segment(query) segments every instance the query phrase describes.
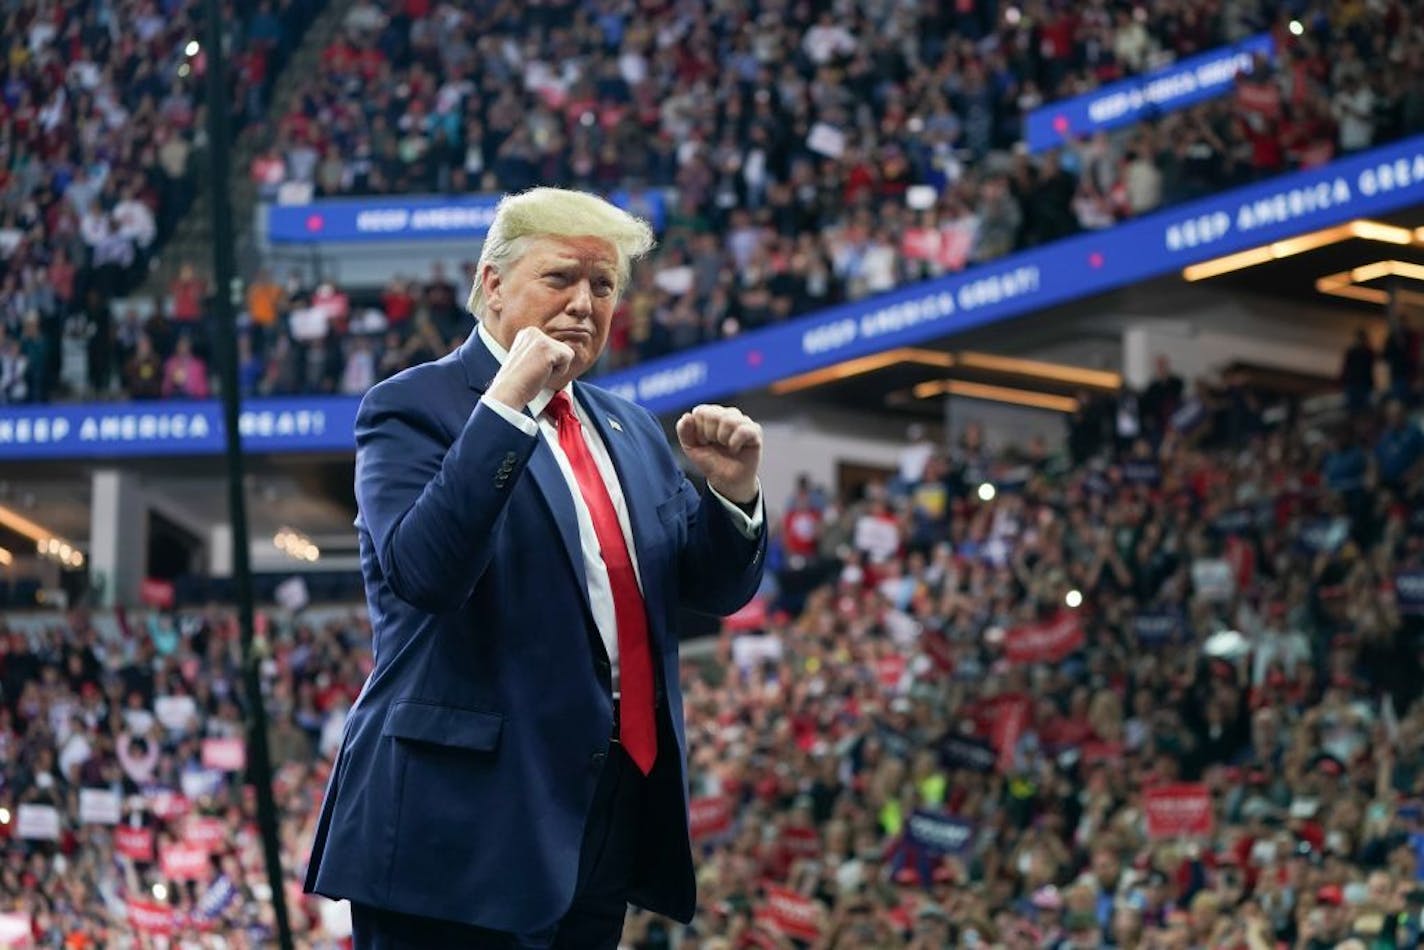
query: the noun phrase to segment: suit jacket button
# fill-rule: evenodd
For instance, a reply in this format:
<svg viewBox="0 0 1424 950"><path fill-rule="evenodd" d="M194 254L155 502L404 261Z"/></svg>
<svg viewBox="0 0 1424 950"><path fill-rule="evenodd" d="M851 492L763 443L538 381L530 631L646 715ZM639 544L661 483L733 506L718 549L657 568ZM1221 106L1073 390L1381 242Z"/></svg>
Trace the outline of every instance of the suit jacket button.
<svg viewBox="0 0 1424 950"><path fill-rule="evenodd" d="M512 465L517 459L516 453L512 452L508 452L504 459L505 464L513 466Z"/></svg>
<svg viewBox="0 0 1424 950"><path fill-rule="evenodd" d="M590 765L595 768L601 767L607 759L607 753L602 751L593 753L590 757Z"/></svg>

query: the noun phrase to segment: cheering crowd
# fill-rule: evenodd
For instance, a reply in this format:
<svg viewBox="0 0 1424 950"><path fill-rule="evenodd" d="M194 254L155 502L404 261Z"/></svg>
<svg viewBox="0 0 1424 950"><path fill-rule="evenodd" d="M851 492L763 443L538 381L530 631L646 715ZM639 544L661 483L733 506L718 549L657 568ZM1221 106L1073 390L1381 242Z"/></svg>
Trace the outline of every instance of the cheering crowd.
<svg viewBox="0 0 1424 950"><path fill-rule="evenodd" d="M196 192L195 155L205 142L205 61L197 5L155 0L49 3L21 0L0 13L0 158L0 402L38 402L108 393L120 380L103 353L115 342L110 300L134 290L147 275L150 262L190 206ZM236 0L225 7L222 33L228 57L233 127L239 132L267 112L272 83L321 7L323 0Z"/></svg>
<svg viewBox="0 0 1424 950"><path fill-rule="evenodd" d="M241 50L235 97L273 140L249 171L268 198L293 187L318 197L520 190L536 182L659 196L666 207L658 255L639 271L620 308L605 365L613 369L952 271L1171 204L1331 159L1424 128L1424 18L1417 0L1313 5L1174 0L1134 4L849 4L843 17L819 13L816 4L493 3L478 11L420 0L355 3L289 110L272 115L264 98L277 64L311 14L308 4L241 6L232 30ZM154 307L112 303L138 279L192 191L186 165L202 111L194 94L201 54L184 79L148 66L101 69L123 44L98 37L94 62L69 67L70 83L114 75L90 95L43 80L8 84L0 98L0 402L206 396L208 282L196 271L179 278ZM468 262L395 278L387 288L337 288L291 276L249 273L241 385L250 394L355 393L407 365L443 354L469 331L457 305L447 309L443 288ZM1278 55L1241 78L1234 93L1032 157L1018 147L1023 116L1039 106L1259 33L1269 33ZM159 28L150 9L123 5L109 32L133 25L161 64L183 59L191 23ZM40 63L53 62L58 42L32 12L16 14ZM205 371L167 380L167 364L183 340ZM91 30L62 22L82 53ZM160 118L149 147L138 148L149 114ZM66 153L96 135L92 153Z"/></svg>
<svg viewBox="0 0 1424 950"><path fill-rule="evenodd" d="M1274 413L1249 393L1186 387L1165 362L1146 391L1110 398L1070 418L1065 453L1035 443L989 447L974 427L951 446L914 434L894 478L842 499L807 480L780 507L767 584L754 604L727 622L713 658L684 660L701 910L686 931L634 911L626 939L635 948L874 947L1132 948L1416 947L1424 916L1424 432L1396 398L1334 419ZM28 926L45 946L152 946L164 934L186 947L271 945L273 922L240 742L243 709L232 611L216 608L120 613L112 632L82 611L0 636L0 928ZM369 627L361 608L263 616L265 682L289 903L303 947L340 947L348 923L339 905L298 895L295 885L344 716L370 668Z"/></svg>

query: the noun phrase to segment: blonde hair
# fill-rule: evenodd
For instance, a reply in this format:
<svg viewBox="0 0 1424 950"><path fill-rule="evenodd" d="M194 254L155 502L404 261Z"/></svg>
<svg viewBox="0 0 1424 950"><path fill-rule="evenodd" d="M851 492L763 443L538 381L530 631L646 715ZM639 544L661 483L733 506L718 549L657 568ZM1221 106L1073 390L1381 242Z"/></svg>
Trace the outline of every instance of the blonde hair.
<svg viewBox="0 0 1424 950"><path fill-rule="evenodd" d="M533 240L543 237L596 237L609 241L617 253L617 294L626 288L632 261L645 256L655 244L654 232L647 223L597 196L579 191L547 187L538 187L520 193L508 195L500 200L484 242L467 303L468 310L479 320L484 304L483 275L487 263L500 273L518 261Z"/></svg>

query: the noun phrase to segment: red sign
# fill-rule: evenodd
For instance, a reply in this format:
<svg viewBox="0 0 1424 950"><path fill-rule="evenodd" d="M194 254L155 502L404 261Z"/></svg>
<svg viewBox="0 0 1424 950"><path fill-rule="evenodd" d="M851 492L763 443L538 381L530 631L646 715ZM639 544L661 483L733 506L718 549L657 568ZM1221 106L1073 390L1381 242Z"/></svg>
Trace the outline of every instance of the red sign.
<svg viewBox="0 0 1424 950"><path fill-rule="evenodd" d="M1206 785L1201 783L1185 783L1148 789L1144 794L1148 838L1157 839L1209 835L1213 827L1213 814L1210 794Z"/></svg>
<svg viewBox="0 0 1424 950"><path fill-rule="evenodd" d="M139 862L151 862L154 858L154 832L152 828L124 826L116 826L114 833L114 845L117 852Z"/></svg>
<svg viewBox="0 0 1424 950"><path fill-rule="evenodd" d="M205 849L187 844L166 845L160 851L160 862L163 875L171 880L207 880L211 869L208 853Z"/></svg>
<svg viewBox="0 0 1424 950"><path fill-rule="evenodd" d="M821 844L818 833L814 828L796 827L787 827L782 830L780 838L782 845L787 853L797 858L817 858L821 853Z"/></svg>
<svg viewBox="0 0 1424 950"><path fill-rule="evenodd" d="M769 927L788 937L807 942L816 942L820 936L820 914L814 901L788 889L768 884L765 888L766 901L755 913L755 921Z"/></svg>
<svg viewBox="0 0 1424 950"><path fill-rule="evenodd" d="M906 659L902 656L894 654L877 659L877 675L881 688L887 690L893 690L898 687L906 669Z"/></svg>
<svg viewBox="0 0 1424 950"><path fill-rule="evenodd" d="M1064 612L1046 622L1020 625L1007 631L1005 638L1006 656L1013 663L1060 662L1084 645L1085 635L1078 615L1071 612Z"/></svg>
<svg viewBox="0 0 1424 950"><path fill-rule="evenodd" d="M145 934L171 936L177 928L176 914L173 909L155 902L129 899L127 906L129 923L135 931Z"/></svg>
<svg viewBox="0 0 1424 950"><path fill-rule="evenodd" d="M139 595L140 602L147 606L158 609L171 609L175 602L175 588L173 582L159 579L146 578L140 582Z"/></svg>
<svg viewBox="0 0 1424 950"><path fill-rule="evenodd" d="M245 768L245 746L241 738L209 738L202 741L202 763L205 768L231 772L239 772Z"/></svg>
<svg viewBox="0 0 1424 950"><path fill-rule="evenodd" d="M689 804L690 832L692 842L698 842L724 834L730 829L732 821L732 803L728 797L719 795L701 797L692 799Z"/></svg>
<svg viewBox="0 0 1424 950"><path fill-rule="evenodd" d="M146 794L149 808L156 817L165 820L176 819L187 815L191 810L191 803L182 795L167 788Z"/></svg>
<svg viewBox="0 0 1424 950"><path fill-rule="evenodd" d="M1018 743L1027 726L1030 710L1030 700L1026 697L1018 696L1009 698L998 704L997 714L991 727L990 734L991 743L997 754L996 764L1000 772L1005 773L1011 771L1015 751Z"/></svg>
<svg viewBox="0 0 1424 950"><path fill-rule="evenodd" d="M219 852L225 848L228 836L227 828L223 821L217 818L192 816L188 819L184 828L183 843L198 848L209 854Z"/></svg>

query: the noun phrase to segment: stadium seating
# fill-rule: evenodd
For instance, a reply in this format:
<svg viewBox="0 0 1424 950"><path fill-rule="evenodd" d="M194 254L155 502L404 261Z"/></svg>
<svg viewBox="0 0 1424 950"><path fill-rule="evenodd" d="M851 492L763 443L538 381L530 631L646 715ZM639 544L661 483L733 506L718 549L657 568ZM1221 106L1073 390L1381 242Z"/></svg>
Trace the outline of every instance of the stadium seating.
<svg viewBox="0 0 1424 950"><path fill-rule="evenodd" d="M1335 946L1347 937L1393 933L1396 947L1415 947L1421 921L1419 776L1424 773L1424 487L1424 437L1401 428L1396 407L1341 418L1274 422L1245 400L1198 406L1165 366L1128 439L1097 412L1074 419L1073 459L1021 446L990 453L971 435L958 445L907 444L897 478L847 499L807 483L781 506L768 582L754 606L728 621L715 654L684 663L702 905L692 928L704 947L786 947L789 933L816 947ZM107 626L82 611L0 631L0 914L32 914L37 941L80 947L116 946L132 932L223 933L257 947L273 940L245 773L229 759L241 712L232 610L217 605L169 614L132 609ZM344 715L370 667L369 626L361 608L317 608L263 619L272 650L265 664L285 859L298 934L311 947L336 947L344 924L333 904L296 895L312 821ZM667 923L634 912L627 932L631 947L665 946Z"/></svg>

